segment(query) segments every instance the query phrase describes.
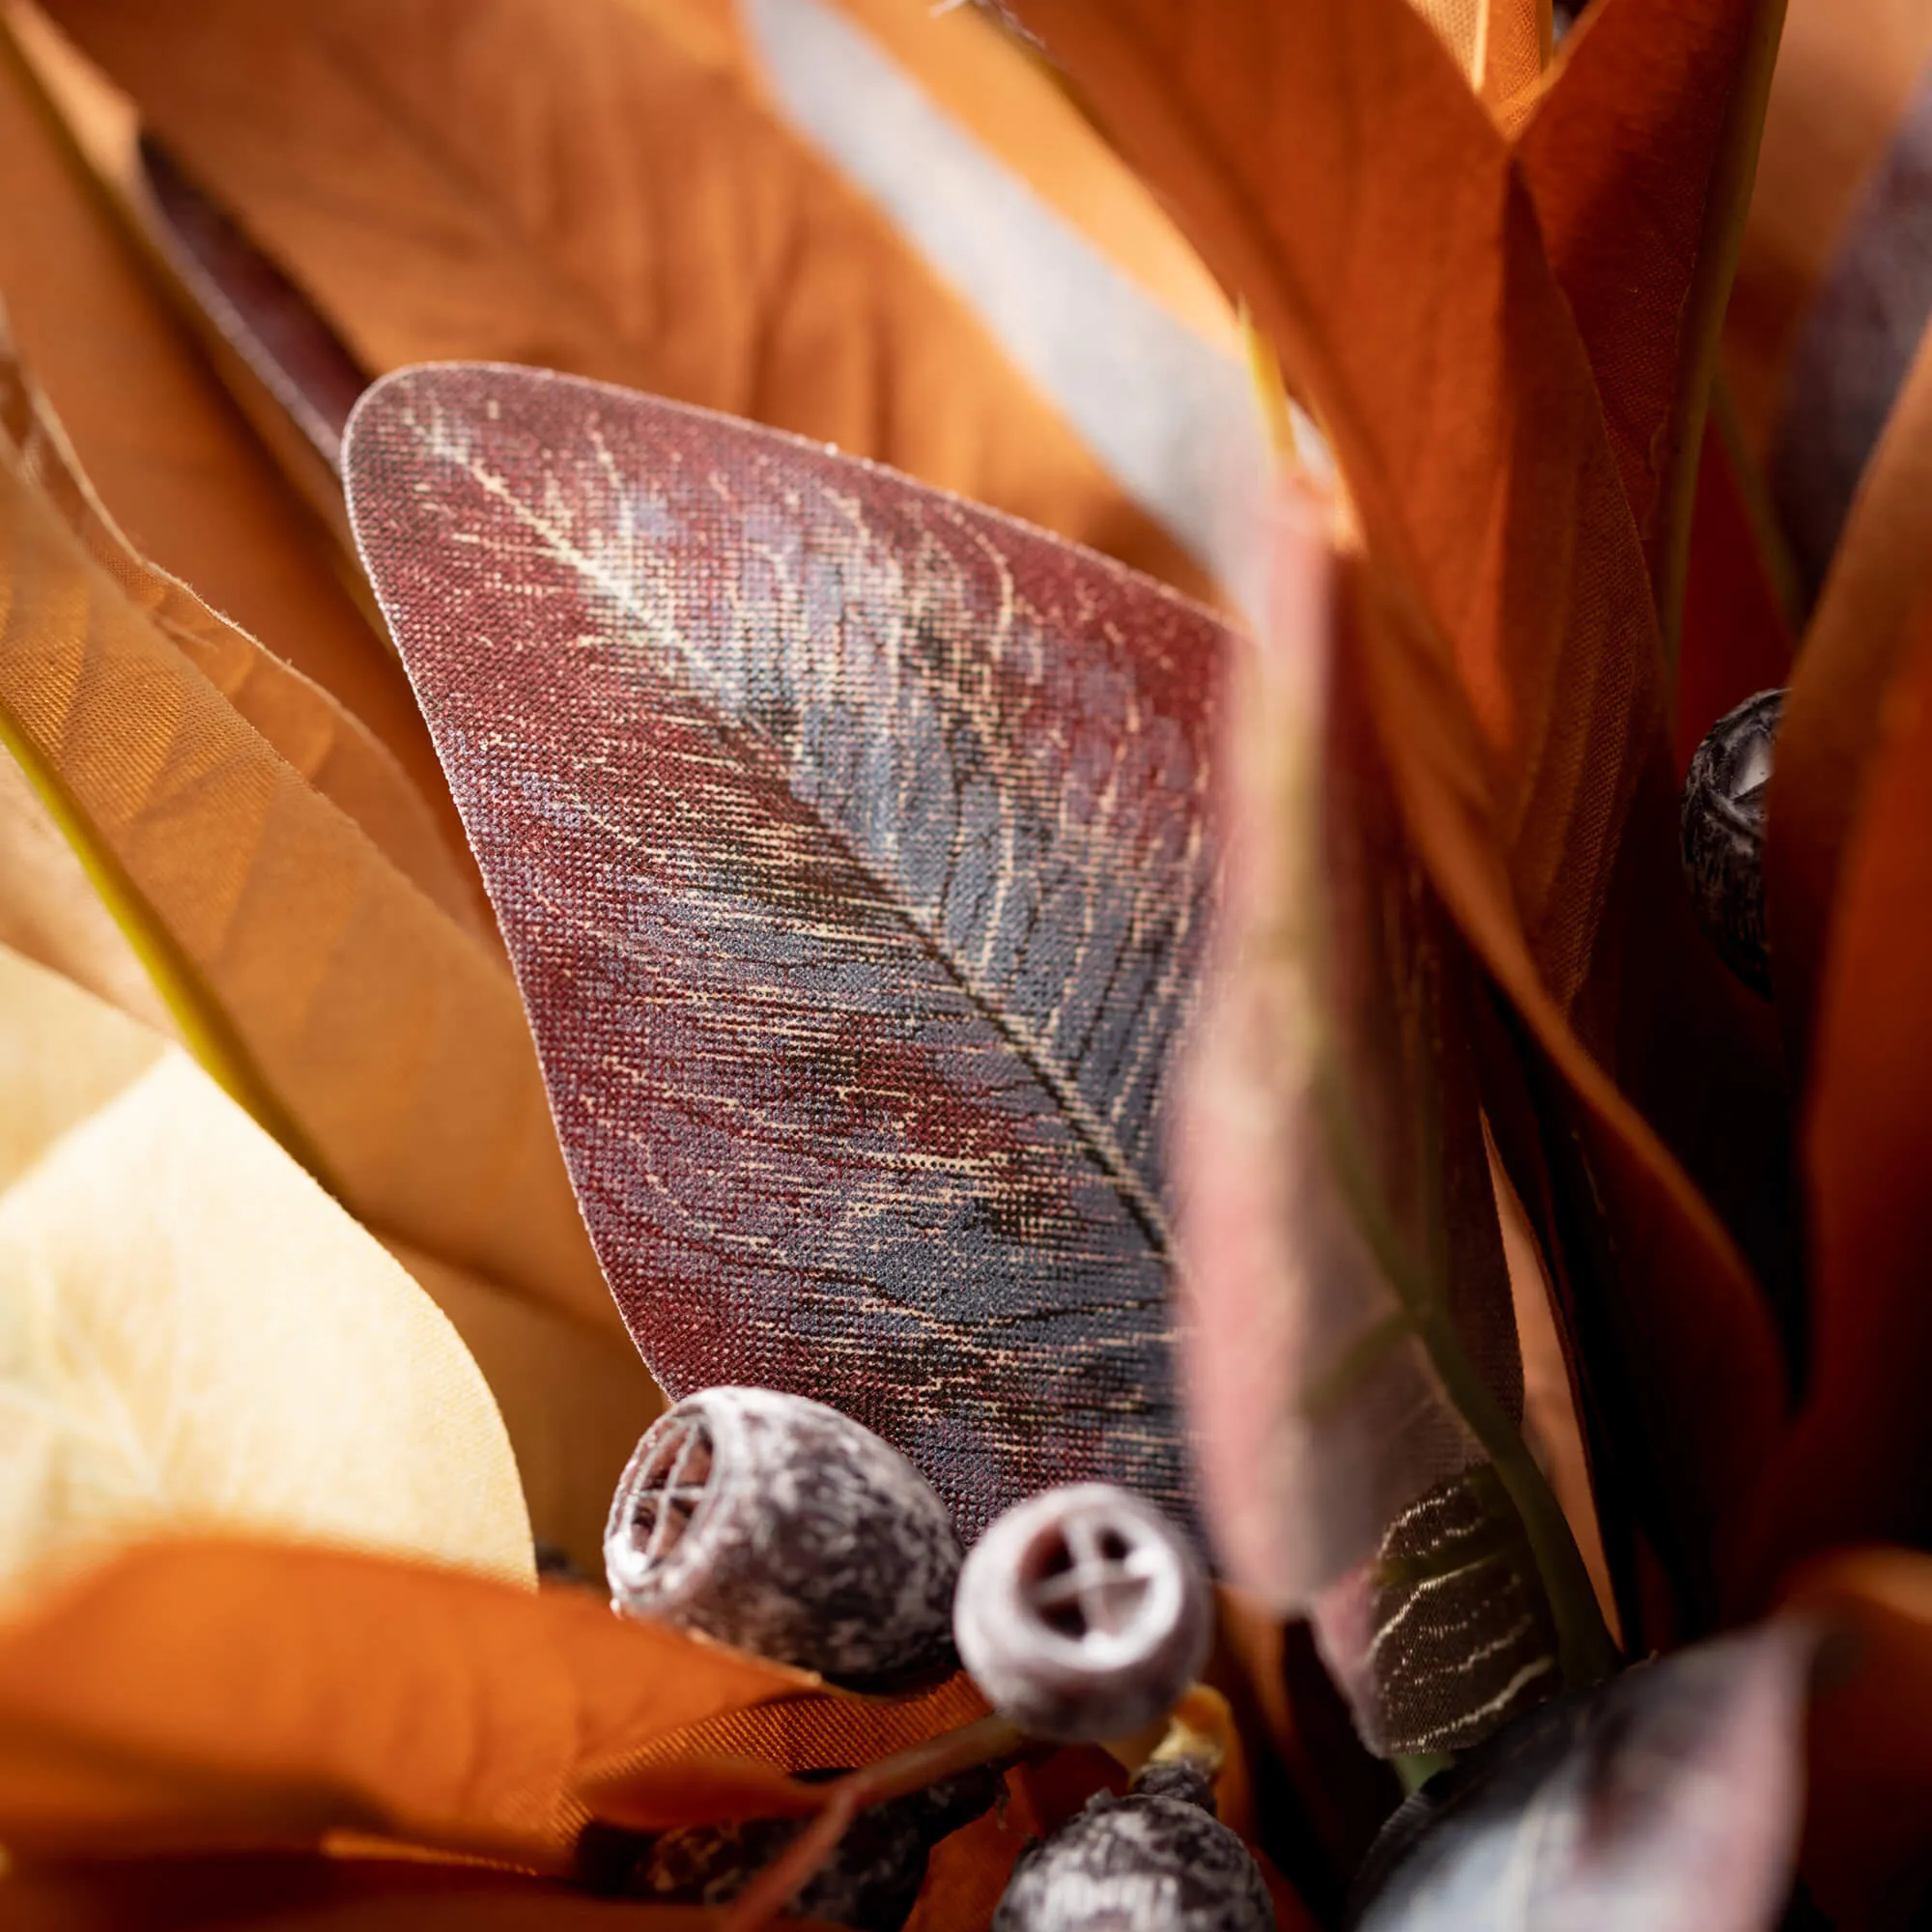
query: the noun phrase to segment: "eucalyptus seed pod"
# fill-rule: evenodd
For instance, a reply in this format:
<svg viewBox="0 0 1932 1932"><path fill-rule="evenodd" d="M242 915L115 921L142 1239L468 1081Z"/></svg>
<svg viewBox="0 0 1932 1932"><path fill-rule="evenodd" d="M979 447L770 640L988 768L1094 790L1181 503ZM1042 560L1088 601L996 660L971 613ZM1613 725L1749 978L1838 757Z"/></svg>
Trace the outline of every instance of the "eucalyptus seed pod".
<svg viewBox="0 0 1932 1932"><path fill-rule="evenodd" d="M1099 1798L1019 1861L991 1922L991 1932L1272 1932L1274 1921L1268 1889L1255 1861L1237 1835L1198 1805L1174 1797L1135 1794L1121 1800Z"/></svg>
<svg viewBox="0 0 1932 1932"><path fill-rule="evenodd" d="M879 1686L951 1666L950 1607L961 1561L959 1544L941 1499L898 1452L856 1422L814 1401L768 1390L724 1386L696 1393L672 1406L642 1437L618 1486L605 1538L606 1567L615 1607L630 1616L666 1621L851 1686Z"/></svg>
<svg viewBox="0 0 1932 1932"><path fill-rule="evenodd" d="M1680 826L1681 859L1700 926L1731 970L1757 992L1770 995L1771 976L1765 930L1762 845L1774 744L1785 694L1776 689L1756 695L1724 716L1706 736L1693 755L1683 791Z"/></svg>
<svg viewBox="0 0 1932 1932"><path fill-rule="evenodd" d="M954 1634L960 1657L986 1697L1004 1716L1034 1736L1069 1742L1093 1742L1128 1736L1159 1719L1194 1680L1206 1659L1211 1633L1211 1605L1206 1578L1189 1546L1154 1508L1125 1491L1102 1483L1048 1490L997 1518L966 1559L953 1607Z"/></svg>

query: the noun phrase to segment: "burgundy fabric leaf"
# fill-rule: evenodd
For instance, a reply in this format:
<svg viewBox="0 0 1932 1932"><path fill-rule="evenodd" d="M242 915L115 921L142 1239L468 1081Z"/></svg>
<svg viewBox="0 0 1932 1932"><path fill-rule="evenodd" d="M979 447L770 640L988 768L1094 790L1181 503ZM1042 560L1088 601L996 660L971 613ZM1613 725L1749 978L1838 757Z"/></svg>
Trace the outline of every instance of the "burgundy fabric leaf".
<svg viewBox="0 0 1932 1932"><path fill-rule="evenodd" d="M673 1394L730 1380L786 1388L831 1403L887 1435L929 1473L969 1537L1010 1501L1049 1483L1100 1475L1187 1513L1187 1458L1172 1393L1168 1191L1161 1158L1170 1079L1214 884L1207 771L1227 635L1212 616L1121 566L882 469L752 425L580 380L497 365L404 370L370 392L351 423L345 470L355 530L477 852L524 990L578 1193L613 1292L646 1360Z"/></svg>
<svg viewBox="0 0 1932 1932"><path fill-rule="evenodd" d="M1805 1696L1816 1638L1804 1625L1779 1622L1629 1669L1596 1692L1560 1699L1517 1721L1409 1800L1386 1826L1358 1876L1348 1920L1354 1932L1766 1932L1778 1922L1795 1861L1803 1804Z"/></svg>

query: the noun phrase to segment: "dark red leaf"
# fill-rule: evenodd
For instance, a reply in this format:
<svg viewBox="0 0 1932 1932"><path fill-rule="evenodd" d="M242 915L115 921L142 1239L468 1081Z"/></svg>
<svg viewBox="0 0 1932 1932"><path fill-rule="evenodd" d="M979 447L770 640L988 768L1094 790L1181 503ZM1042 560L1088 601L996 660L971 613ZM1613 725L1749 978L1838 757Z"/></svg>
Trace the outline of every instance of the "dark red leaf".
<svg viewBox="0 0 1932 1932"><path fill-rule="evenodd" d="M1185 1455L1171 1392L1163 1135L1173 1052L1191 990L1214 868L1205 803L1214 696L1229 640L1211 616L1126 570L993 514L799 440L632 393L535 372L470 364L406 371L373 390L352 422L346 472L359 542L423 703L517 966L580 1197L612 1288L645 1357L672 1392L736 1379L824 1398L895 1440L927 1470L970 1534L1018 1494L1085 1474L1112 1477L1185 1511Z"/></svg>

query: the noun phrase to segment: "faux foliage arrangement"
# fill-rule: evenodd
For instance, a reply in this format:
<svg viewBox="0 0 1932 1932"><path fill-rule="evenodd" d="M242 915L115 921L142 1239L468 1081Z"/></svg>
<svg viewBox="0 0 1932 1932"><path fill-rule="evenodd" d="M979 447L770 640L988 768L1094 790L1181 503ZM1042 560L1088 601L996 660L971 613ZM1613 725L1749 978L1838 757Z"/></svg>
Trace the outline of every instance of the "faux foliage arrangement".
<svg viewBox="0 0 1932 1932"><path fill-rule="evenodd" d="M758 1927L786 1913L871 1932L1907 1926L1932 1906L1932 503L1922 8L1764 0L1039 0L929 12L915 0L10 0L0 24L0 1897L9 1925Z"/></svg>

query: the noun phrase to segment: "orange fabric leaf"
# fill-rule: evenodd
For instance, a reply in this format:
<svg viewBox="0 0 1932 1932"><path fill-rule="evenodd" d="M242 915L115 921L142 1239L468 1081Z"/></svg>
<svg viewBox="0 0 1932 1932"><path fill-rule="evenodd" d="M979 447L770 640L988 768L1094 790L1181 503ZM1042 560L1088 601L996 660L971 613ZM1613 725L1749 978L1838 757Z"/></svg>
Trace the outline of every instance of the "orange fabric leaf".
<svg viewBox="0 0 1932 1932"><path fill-rule="evenodd" d="M434 810L450 850L467 864L467 849L427 734L400 666L337 580L328 542L235 412L103 210L80 163L44 113L10 37L23 18L16 10L0 29L0 294L23 356L48 392L94 487L136 549L344 702L389 748Z"/></svg>
<svg viewBox="0 0 1932 1932"><path fill-rule="evenodd" d="M1704 413L1704 394L1750 179L1736 150L1750 138L1783 0L1597 0L1564 46L1560 65L1517 143L1554 272L1570 300L1602 397L1608 434L1668 624L1673 624L1670 548L1690 502L1677 499Z"/></svg>
<svg viewBox="0 0 1932 1932"><path fill-rule="evenodd" d="M1827 1652L1810 1713L1806 1818L1802 1868L1820 1902L1842 1925L1905 1924L1932 1879L1932 1557L1917 1551L1880 1548L1841 1553L1799 1573L1784 1588L1784 1607L1821 1619L1826 1629L1851 1640Z"/></svg>
<svg viewBox="0 0 1932 1932"><path fill-rule="evenodd" d="M1532 954L1562 1004L1581 986L1637 770L1662 724L1662 663L1643 561L1577 328L1544 254L1529 196L1504 139L1433 31L1401 0L1278 8L1252 1L1208 9L1174 0L1029 0L1016 11L1037 29L1224 281L1246 299L1330 438L1373 553L1413 587L1453 650L1480 732L1475 750Z"/></svg>
<svg viewBox="0 0 1932 1932"><path fill-rule="evenodd" d="M1922 344L1856 497L1795 668L1776 741L1764 856L1766 908L1777 1000L1787 1030L1802 1048L1822 1019L1816 1009L1844 857L1861 806L1889 686L1912 644L1917 620L1932 592L1932 335Z"/></svg>
<svg viewBox="0 0 1932 1932"><path fill-rule="evenodd" d="M554 1865L586 1816L571 1792L582 1771L724 1710L816 1688L814 1679L661 1627L616 1620L599 1600L573 1592L528 1593L459 1574L298 1546L190 1541L135 1548L0 1632L0 1839L16 1853L315 1842L327 1831L345 1830Z"/></svg>
<svg viewBox="0 0 1932 1932"><path fill-rule="evenodd" d="M68 437L27 373L13 355L0 315L0 437L11 440L25 473L134 607L143 611L281 755L362 828L384 854L444 911L476 933L495 936L474 868L458 862L429 805L381 740L338 699L212 610L187 587L139 555L113 522L78 467Z"/></svg>
<svg viewBox="0 0 1932 1932"><path fill-rule="evenodd" d="M135 98L153 128L314 298L359 359L375 371L448 356L535 362L751 416L883 461L1198 587L1203 575L1119 490L1086 448L1007 362L970 312L898 239L886 219L798 140L668 14L621 0L497 0L454 9L434 0L317 0L264 9L247 0L179 0L130 9L109 0L59 0L47 10Z"/></svg>
<svg viewBox="0 0 1932 1932"><path fill-rule="evenodd" d="M303 781L84 552L0 443L0 521L9 571L0 581L0 727L63 796L168 968L171 999L203 1062L376 1233L399 1237L611 1333L620 1326L571 1194L520 1001L500 955L440 913L343 814Z"/></svg>
<svg viewBox="0 0 1932 1932"><path fill-rule="evenodd" d="M1446 655L1395 590L1369 578L1358 617L1389 758L1412 835L1448 906L1524 1023L1527 1042L1560 1081L1564 1122L1548 1123L1581 1167L1570 1191L1582 1243L1615 1267L1600 1284L1601 1314L1616 1346L1592 1371L1621 1377L1634 1421L1617 1446L1632 1464L1624 1476L1661 1513L1646 1525L1667 1545L1677 1573L1706 1608L1746 1503L1782 1422L1784 1371L1761 1296L1728 1234L1652 1129L1593 1058L1542 980L1517 923L1475 747L1476 728Z"/></svg>
<svg viewBox="0 0 1932 1932"><path fill-rule="evenodd" d="M596 1898L547 1881L509 1872L415 1861L246 1854L239 1857L143 1859L19 1871L0 1880L0 1915L12 1932L196 1932L216 1925L244 1932L423 1932L430 1926L440 1932L714 1932L724 1917L721 1911ZM813 1921L787 1919L787 1932L826 1932Z"/></svg>
<svg viewBox="0 0 1932 1932"><path fill-rule="evenodd" d="M1811 1356L1806 1400L1794 1434L1768 1473L1758 1527L1766 1584L1794 1558L1846 1541L1876 1537L1921 1545L1932 1539L1932 1119L1925 1102L1932 1079L1932 621L1920 620L1904 667L1885 701L1859 818L1847 848L1821 992L1803 1140L1811 1256Z"/></svg>

